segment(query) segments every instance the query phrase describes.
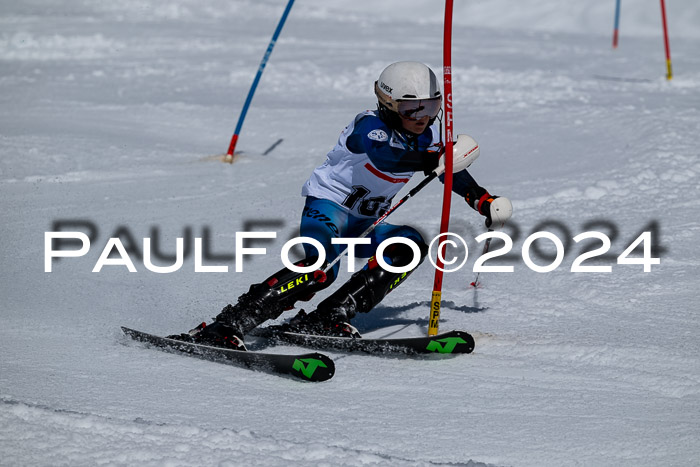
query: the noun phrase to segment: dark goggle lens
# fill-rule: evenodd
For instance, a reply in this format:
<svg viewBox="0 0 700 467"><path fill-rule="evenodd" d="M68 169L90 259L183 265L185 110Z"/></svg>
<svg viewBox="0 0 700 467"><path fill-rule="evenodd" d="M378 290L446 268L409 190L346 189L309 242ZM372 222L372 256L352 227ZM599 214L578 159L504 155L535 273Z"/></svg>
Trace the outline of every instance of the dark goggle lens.
<svg viewBox="0 0 700 467"><path fill-rule="evenodd" d="M441 98L433 98L431 99L398 101L398 112L401 116L412 119L419 119L426 116L432 118L436 117L441 107Z"/></svg>

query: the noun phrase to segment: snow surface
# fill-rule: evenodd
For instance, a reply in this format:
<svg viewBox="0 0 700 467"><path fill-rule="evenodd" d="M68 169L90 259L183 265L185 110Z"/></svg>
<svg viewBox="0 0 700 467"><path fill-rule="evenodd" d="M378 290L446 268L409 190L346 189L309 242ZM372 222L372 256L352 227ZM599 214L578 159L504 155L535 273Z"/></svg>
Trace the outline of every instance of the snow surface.
<svg viewBox="0 0 700 467"><path fill-rule="evenodd" d="M224 152L253 77L286 2L267 0L113 0L109 2L27 0L0 3L0 190L1 196L0 465L433 465L698 465L700 457L699 272L700 7L696 0L667 1L675 78L667 82L657 1L624 1L619 50L610 50L614 2L504 1L457 2L452 63L456 128L480 141L482 156L471 172L489 190L514 200L514 248L506 262L515 273L482 273L484 289L468 290L472 269L445 275L442 328L474 331L478 345L473 355L439 360L380 358L334 353L338 374L328 383L307 384L250 371L144 349L120 337L120 324L160 334L183 331L212 316L256 281L279 268L279 249L296 231L301 208L300 187L356 112L373 107L372 82L388 62L417 59L441 71L442 6L416 0L333 2L298 0L269 62L238 142L243 155L232 167L206 158ZM157 237L162 251L172 256L176 237L210 237L211 265L229 265L229 273L196 273L191 253L178 273L158 274L146 270L139 255L133 254L137 274L115 265L91 272L109 237L120 232L140 250L143 237ZM425 334L434 269L426 264L372 313L354 321L367 336ZM44 235L58 221L82 221L98 230L86 257L54 260L52 273L44 273ZM537 229L551 231L570 244L562 265L549 274L530 271L518 255L526 236ZM442 187L435 183L390 217L390 222L416 225L431 239L438 231ZM568 268L583 248L570 239L587 230L601 230L613 238L610 256L584 265L612 265L612 273L572 273ZM661 264L644 273L641 266L615 265L615 257L654 222ZM244 273L234 273L235 232L247 228L278 231L278 240L265 244L269 255L244 262ZM481 248L473 238L484 230L481 218L455 199L451 230L470 240L470 269ZM260 154L280 138L284 141L266 157ZM269 351L294 353L298 348L282 346Z"/></svg>

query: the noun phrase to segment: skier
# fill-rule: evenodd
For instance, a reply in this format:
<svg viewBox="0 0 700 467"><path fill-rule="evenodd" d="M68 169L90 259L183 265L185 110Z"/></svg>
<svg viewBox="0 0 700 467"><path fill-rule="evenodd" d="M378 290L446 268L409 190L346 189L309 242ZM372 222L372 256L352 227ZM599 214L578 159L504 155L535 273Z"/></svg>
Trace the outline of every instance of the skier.
<svg viewBox="0 0 700 467"><path fill-rule="evenodd" d="M300 274L284 268L260 283L251 285L249 291L240 296L235 305L228 304L211 324L202 323L188 333L169 337L196 343L245 350L243 335L267 320L277 318L299 300L307 301L317 292L330 286L338 275L339 262L325 274L322 270L341 253L342 245L330 243L333 238L347 238L359 236L391 206L391 200L415 172L422 171L428 174L436 168L443 149L440 126L434 124L440 112L442 98L437 78L430 68L419 62L404 61L391 64L380 75L374 86L378 104L377 110L362 112L343 130L335 147L328 153L326 161L315 169L302 188L302 194L306 199L301 218L300 235L318 240L325 249L327 263L312 274ZM421 263L429 250L420 233L412 227L379 223L369 236L372 244L356 246L356 254L361 257L371 257L364 267L308 314L302 310L281 328L297 332L348 337L361 337L350 321L356 314L369 312L392 290L406 279L409 273L392 273L381 268L373 256L379 244L387 238L404 237L419 245ZM494 196L478 184L465 169L453 175L453 191L465 199L471 207L486 217L486 225L505 222L511 215L513 207L507 198ZM383 258L387 264L398 267L410 264L413 259L413 251L407 244L395 243L384 250ZM308 266L317 262L318 253L313 245L304 244L305 258L296 266Z"/></svg>

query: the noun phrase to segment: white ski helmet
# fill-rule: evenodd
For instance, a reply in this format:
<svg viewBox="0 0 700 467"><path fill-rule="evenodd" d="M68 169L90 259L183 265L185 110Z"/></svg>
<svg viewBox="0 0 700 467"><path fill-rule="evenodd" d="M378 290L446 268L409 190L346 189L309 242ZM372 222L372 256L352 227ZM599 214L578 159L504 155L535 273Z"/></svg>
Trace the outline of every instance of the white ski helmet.
<svg viewBox="0 0 700 467"><path fill-rule="evenodd" d="M385 68L375 83L375 93L378 99L380 115L390 126L400 127L399 115L408 118L418 119L428 115L432 124L441 109L441 93L437 77L431 69L420 62L408 61L394 63Z"/></svg>

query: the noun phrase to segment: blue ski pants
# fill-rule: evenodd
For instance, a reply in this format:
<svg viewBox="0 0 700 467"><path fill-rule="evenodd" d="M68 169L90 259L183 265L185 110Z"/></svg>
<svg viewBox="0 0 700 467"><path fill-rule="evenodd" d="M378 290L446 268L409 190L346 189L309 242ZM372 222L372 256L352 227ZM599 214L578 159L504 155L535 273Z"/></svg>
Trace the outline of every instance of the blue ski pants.
<svg viewBox="0 0 700 467"><path fill-rule="evenodd" d="M355 238L362 234L377 219L367 218L360 218L352 215L336 203L328 200L311 197L307 197L301 218L300 236L313 238L321 243L325 250L327 262L331 262L345 249L346 245L330 243L333 238ZM385 223L381 223L367 236L371 240L371 244L356 246L355 253L357 257L368 258L374 255L378 247L384 240L394 237L402 237L410 239L419 244L424 243L423 237L417 230L409 226L398 226ZM303 243L306 257L319 256L315 246ZM329 284L336 279L341 262L337 262L328 274Z"/></svg>

